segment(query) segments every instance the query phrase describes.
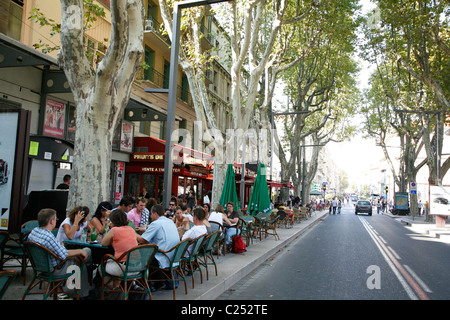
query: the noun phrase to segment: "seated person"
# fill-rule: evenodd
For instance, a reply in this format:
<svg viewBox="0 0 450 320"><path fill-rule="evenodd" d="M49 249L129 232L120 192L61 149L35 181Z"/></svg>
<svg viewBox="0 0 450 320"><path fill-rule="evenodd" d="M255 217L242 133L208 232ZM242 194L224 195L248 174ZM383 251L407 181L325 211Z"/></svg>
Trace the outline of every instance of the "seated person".
<svg viewBox="0 0 450 320"><path fill-rule="evenodd" d="M106 202L101 202L98 206L90 222L93 228L92 232L96 232L99 241L101 238L104 234L107 228L108 224L109 215L112 209L112 205L108 202L104 201ZM91 239L94 240L96 239Z"/></svg>
<svg viewBox="0 0 450 320"><path fill-rule="evenodd" d="M223 224L227 229L226 234L226 238L225 242L227 245L231 243L231 237L237 234L238 233L238 229L236 227L239 221L239 216L238 212L234 211L234 203L232 202L228 202L227 205L227 212L223 214Z"/></svg>
<svg viewBox="0 0 450 320"><path fill-rule="evenodd" d="M156 244L160 250L165 251L169 250L180 242L179 235L175 223L170 219L164 216L164 209L162 205L156 204L151 209L151 216L152 222L141 236L137 235L138 243L147 243ZM163 253L157 252L153 261L154 262L156 260L160 268L166 268L169 266L169 262ZM171 252L168 256L171 258L174 252Z"/></svg>
<svg viewBox="0 0 450 320"><path fill-rule="evenodd" d="M182 210L182 215L190 220L189 221L189 222L193 223L193 217L191 213L190 208L188 207L186 203L181 203L180 206Z"/></svg>
<svg viewBox="0 0 450 320"><path fill-rule="evenodd" d="M134 205L134 200L132 197L128 196L124 196L120 201L118 206L116 208L112 209L112 211L121 209L126 215L129 211L131 211Z"/></svg>
<svg viewBox="0 0 450 320"><path fill-rule="evenodd" d="M51 231L55 228L57 219L55 210L47 208L39 211L37 219L39 224L39 227L34 228L28 236L28 241L37 243L45 247L51 251L57 256L63 260L69 257L80 255L82 256L86 265L91 265L91 250L88 248L68 250L59 242L56 239ZM87 268L81 268L81 282L80 297L83 298L89 296L89 285ZM54 271L55 276L66 274L68 267L77 263L72 260L68 260L59 268ZM50 259L51 264L54 268L58 264L58 260L51 256Z"/></svg>
<svg viewBox="0 0 450 320"><path fill-rule="evenodd" d="M222 205L218 205L215 209L214 212L213 210L209 216L208 221L211 221L219 223L222 225L223 224L223 220L224 208Z"/></svg>
<svg viewBox="0 0 450 320"><path fill-rule="evenodd" d="M127 215L122 210L118 209L112 211L110 215L110 230L103 238L101 244L104 246L112 246L114 250L114 257L119 258L124 253L130 249L138 245L137 239L137 235L134 229L128 225ZM106 273L115 276L119 276L123 275L123 269L118 263L110 259L109 259L105 267ZM120 262L123 266L126 260L126 255ZM113 287L117 287L119 283L115 283Z"/></svg>
<svg viewBox="0 0 450 320"><path fill-rule="evenodd" d="M183 216L183 212L180 206L177 206L175 210L175 212L173 220L172 220L175 224L179 233L180 233L180 239L181 237L181 233L183 229L186 230L189 228L189 220L188 218Z"/></svg>
<svg viewBox="0 0 450 320"><path fill-rule="evenodd" d="M193 214L194 226L191 228L187 230L182 230L181 239L182 240L188 239L189 238L193 240L203 235L207 234L207 229L204 223L205 217L205 212L203 208L201 207L197 207L193 209ZM190 245L187 250L185 254L185 256L189 256L189 253L192 248L193 245Z"/></svg>
<svg viewBox="0 0 450 320"><path fill-rule="evenodd" d="M85 207L77 206L70 212L68 216L61 224L59 228L57 233L56 240L60 242L64 242L66 240L80 240L81 235L84 229L90 231L90 227L86 220L89 214L89 208Z"/></svg>
<svg viewBox="0 0 450 320"><path fill-rule="evenodd" d="M136 231L140 234L142 234L146 229L149 223L149 211L146 207L146 203L145 199L141 198L137 198L135 202L135 208L128 212L127 216L129 221L133 222Z"/></svg>

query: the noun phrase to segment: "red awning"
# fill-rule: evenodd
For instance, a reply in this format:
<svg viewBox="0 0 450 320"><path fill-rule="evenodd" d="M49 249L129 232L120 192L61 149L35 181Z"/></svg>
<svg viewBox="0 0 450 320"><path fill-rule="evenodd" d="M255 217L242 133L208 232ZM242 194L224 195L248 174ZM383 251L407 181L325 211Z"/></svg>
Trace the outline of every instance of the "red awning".
<svg viewBox="0 0 450 320"><path fill-rule="evenodd" d="M152 137L135 137L134 142L134 147L143 148L147 148L149 152L134 152L131 158L135 161L157 161L164 162L165 148L166 141ZM196 165L200 166L207 167L210 163L214 159L212 155L188 148L178 144L174 144L174 148L173 163L178 164Z"/></svg>
<svg viewBox="0 0 450 320"><path fill-rule="evenodd" d="M282 183L274 182L270 182L268 180L268 184L269 183L270 187L283 187L283 184Z"/></svg>

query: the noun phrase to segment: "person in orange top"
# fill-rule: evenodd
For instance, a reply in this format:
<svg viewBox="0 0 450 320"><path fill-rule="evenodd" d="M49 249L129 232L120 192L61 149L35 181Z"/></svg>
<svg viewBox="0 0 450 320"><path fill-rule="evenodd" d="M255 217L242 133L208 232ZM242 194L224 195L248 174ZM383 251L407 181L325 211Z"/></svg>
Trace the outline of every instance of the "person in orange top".
<svg viewBox="0 0 450 320"><path fill-rule="evenodd" d="M103 246L112 246L114 250L114 257L117 258L130 249L138 245L137 238L137 234L133 228L128 225L127 215L122 210L118 209L111 212L110 217L110 230L103 238L101 242ZM105 269L106 273L116 276L121 276L123 273L126 256L120 261L120 265L112 260L108 260ZM114 285L118 286L118 283Z"/></svg>

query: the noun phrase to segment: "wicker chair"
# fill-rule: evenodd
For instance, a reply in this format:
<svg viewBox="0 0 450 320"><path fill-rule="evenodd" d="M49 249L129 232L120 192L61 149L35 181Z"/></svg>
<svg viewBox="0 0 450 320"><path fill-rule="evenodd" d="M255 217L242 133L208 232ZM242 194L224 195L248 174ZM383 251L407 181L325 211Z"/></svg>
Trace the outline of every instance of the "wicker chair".
<svg viewBox="0 0 450 320"><path fill-rule="evenodd" d="M150 299L152 298L150 288L147 281L147 273L151 263L158 249L158 246L151 244L143 244L132 248L125 252L119 257L115 257L110 254L106 254L102 259L100 266L102 282L101 297L103 301L105 293L123 293L124 300L128 300L129 293L142 293L139 291L133 291L132 286L132 282L135 282L144 289L144 294L148 294ZM123 272L121 276L107 274L106 269L106 264L111 260L119 265ZM107 285L117 280L120 280L120 285L116 288L111 288ZM124 264L119 263L126 257L126 260ZM107 276L111 277L108 281L104 281Z"/></svg>
<svg viewBox="0 0 450 320"><path fill-rule="evenodd" d="M53 294L54 300L57 299L58 288L70 277L72 276L72 273L66 273L62 275L55 275L54 272L65 263L69 260L74 260L79 267L82 268L82 258L78 256L68 257L63 260L47 248L39 244L25 240L24 246L33 269L33 279L25 291L22 300L25 300L26 296L32 294L43 294L43 300L46 300L49 295ZM47 283L44 292L32 293L30 291L38 285L40 286L45 283ZM52 267L51 262L51 256L59 263L54 267ZM74 288L74 294L78 301L79 297L79 292Z"/></svg>

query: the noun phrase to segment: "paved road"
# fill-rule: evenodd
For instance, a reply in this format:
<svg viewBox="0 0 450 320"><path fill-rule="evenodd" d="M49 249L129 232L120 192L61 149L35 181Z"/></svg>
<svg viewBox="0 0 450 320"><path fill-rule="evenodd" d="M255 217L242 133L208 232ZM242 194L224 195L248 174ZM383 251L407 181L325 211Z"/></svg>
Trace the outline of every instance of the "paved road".
<svg viewBox="0 0 450 320"><path fill-rule="evenodd" d="M376 213L375 208L372 216L354 214L353 205L347 204L340 215L330 215L321 223L277 255L274 259L268 261L243 280L236 284L233 288L222 295L219 299L259 299L263 300L306 299L324 300L333 299L371 300L450 299L450 274L447 269L450 262L450 245L442 243L426 241L430 239L414 234L394 219Z"/></svg>

